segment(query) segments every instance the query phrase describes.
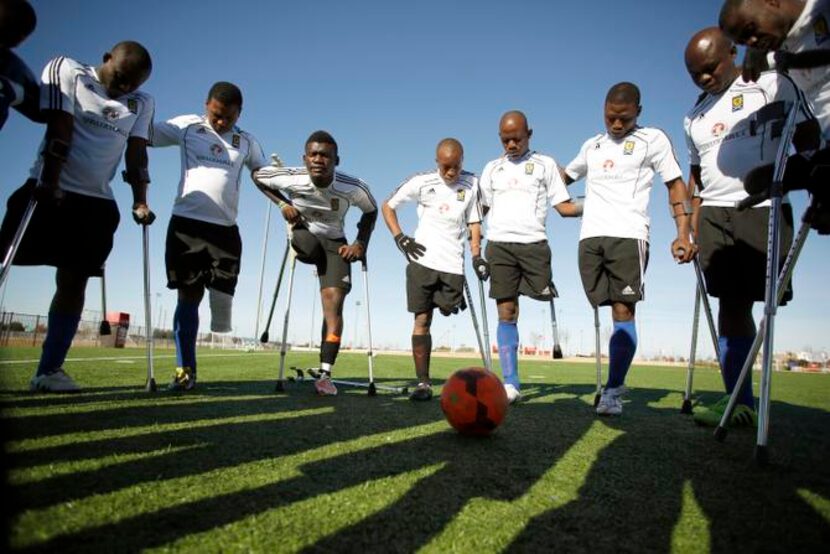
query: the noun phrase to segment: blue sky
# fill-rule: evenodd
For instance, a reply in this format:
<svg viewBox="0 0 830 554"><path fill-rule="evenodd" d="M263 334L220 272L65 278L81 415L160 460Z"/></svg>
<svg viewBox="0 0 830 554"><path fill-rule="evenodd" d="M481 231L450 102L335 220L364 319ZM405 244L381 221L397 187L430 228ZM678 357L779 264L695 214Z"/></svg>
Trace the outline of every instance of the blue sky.
<svg viewBox="0 0 830 554"><path fill-rule="evenodd" d="M256 136L267 153L278 152L288 165L300 165L304 139L316 128L328 129L340 143L341 170L363 178L381 202L405 176L432 167L436 142L447 135L459 138L466 148L465 169L479 173L487 161L500 155L496 123L506 109L525 110L535 133L531 146L566 165L586 139L603 130L602 101L609 86L624 79L639 84L643 93L641 124L659 127L669 133L684 169L688 164L681 121L698 94L685 71L682 52L692 33L716 21L720 0L688 2L635 1L627 2L469 1L373 2L157 1L33 0L39 19L38 29L18 51L37 75L53 56L65 55L86 63L98 63L105 51L119 40L134 39L149 47L155 70L143 89L155 97L157 119L202 112L206 91L216 80L229 80L241 86L245 100L240 126ZM647 274L646 301L637 306L641 355L688 354L694 286L692 266L675 266L667 248L674 235L665 188L657 182L652 193L651 259ZM811 235L795 277L796 298L777 318L777 349L830 348L826 330L826 293L822 287L830 265L827 241ZM593 350L593 315L581 288L576 261L578 222L551 213L548 223L554 279L562 297L555 302L566 355ZM408 347L412 319L405 309L404 261L380 218L369 250L373 334L377 345ZM128 216L130 197L127 185L114 183L123 218L108 265L108 309L130 312L135 323L143 323L140 234ZM248 181L241 196L239 223L244 245L241 275L234 308L236 334L254 335L266 199ZM151 203L160 219L151 231L153 302L170 325L176 294L166 289L163 266L164 235L179 177L179 152L174 148L150 151ZM14 113L0 135L0 159L4 168L0 190L2 202L24 181L43 131ZM7 310L46 314L53 289L53 270L46 268L15 268L3 299ZM298 264L291 338L304 341L320 325L319 306L310 267ZM468 315L444 318L436 314L432 332L435 345L476 344ZM551 339L547 304L522 299L519 327L523 342L532 343L532 333ZM263 301L267 308L285 241L284 229L275 210L271 226ZM344 341L355 341L356 300L362 300L362 287L358 284L346 301ZM86 308L100 309L99 282L91 280ZM405 231L415 231L414 207L399 211ZM491 334L495 339L495 307L488 303ZM282 300L270 335L279 336ZM360 313L358 339L365 342L364 315ZM207 301L202 308L202 330L208 329ZM610 328L610 313L602 309L602 328ZM702 333L700 353L713 351ZM350 239L357 219L354 213L347 226ZM804 198L794 198L797 214L803 210ZM575 184L571 194L582 194L583 184Z"/></svg>

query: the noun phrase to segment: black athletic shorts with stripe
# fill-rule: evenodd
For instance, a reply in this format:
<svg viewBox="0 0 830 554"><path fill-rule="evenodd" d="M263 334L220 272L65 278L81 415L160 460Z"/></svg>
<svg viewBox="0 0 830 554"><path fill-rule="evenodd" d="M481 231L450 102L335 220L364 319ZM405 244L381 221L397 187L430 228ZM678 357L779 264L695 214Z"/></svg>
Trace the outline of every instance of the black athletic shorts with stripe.
<svg viewBox="0 0 830 554"><path fill-rule="evenodd" d="M444 316L466 309L463 294L464 275L438 271L421 265L416 262L411 262L407 265L406 274L407 308L409 312L414 314L430 312L435 308L439 309Z"/></svg>
<svg viewBox="0 0 830 554"><path fill-rule="evenodd" d="M240 269L242 246L238 226L224 226L184 217L173 215L168 226L166 241L165 262L169 289L177 289L187 286L200 285L232 295L234 294Z"/></svg>
<svg viewBox="0 0 830 554"><path fill-rule="evenodd" d="M38 203L23 238L14 261L14 265L36 266L46 265L69 270L88 276L99 276L113 246L113 237L120 220L119 210L114 200L95 197L64 191L64 197L59 203L47 202ZM36 186L36 180L30 179L11 195L7 203L7 210L0 228L0 251L4 256L12 241Z"/></svg>
<svg viewBox="0 0 830 554"><path fill-rule="evenodd" d="M708 294L714 297L753 301L763 301L765 296L769 207L740 210L728 207L701 206L698 239L700 265L704 274ZM780 262L782 266L793 239L793 216L791 204L784 204L782 208L781 229L781 251ZM784 301L792 300L792 287L790 282L784 297Z"/></svg>
<svg viewBox="0 0 830 554"><path fill-rule="evenodd" d="M648 261L648 243L643 240L629 238L607 237L591 237L580 241L578 249L578 263L583 287L590 303L594 306L607 306L616 302L634 304L644 298L644 277Z"/></svg>
<svg viewBox="0 0 830 554"><path fill-rule="evenodd" d="M332 239L315 235L303 226L298 225L293 228L292 233L291 243L298 260L304 263L315 265L318 276L320 289L329 288L340 288L348 293L352 288L351 275L351 264L342 258L338 250L347 243L345 238Z"/></svg>
<svg viewBox="0 0 830 554"><path fill-rule="evenodd" d="M546 240L533 243L520 243L488 241L485 254L490 266L491 283L489 297L498 300L517 298L520 294L538 300L546 301L557 296L552 280L551 265L551 252Z"/></svg>

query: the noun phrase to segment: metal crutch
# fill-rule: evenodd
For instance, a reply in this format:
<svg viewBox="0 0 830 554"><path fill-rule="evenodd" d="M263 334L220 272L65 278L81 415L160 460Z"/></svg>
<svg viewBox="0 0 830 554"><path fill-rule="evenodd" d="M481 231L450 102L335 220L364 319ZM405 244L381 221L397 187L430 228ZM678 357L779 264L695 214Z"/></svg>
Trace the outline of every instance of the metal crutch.
<svg viewBox="0 0 830 554"><path fill-rule="evenodd" d="M12 241L3 259L0 269L0 287L4 284L15 256L25 234L25 232L30 222L37 204L36 200L32 198L27 205Z"/></svg>
<svg viewBox="0 0 830 554"><path fill-rule="evenodd" d="M598 307L594 306L595 345L596 363L596 389L594 401L594 408L598 405L601 397L602 389L602 369L601 356L600 333L600 328Z"/></svg>
<svg viewBox="0 0 830 554"><path fill-rule="evenodd" d="M563 359L563 354L559 340L557 320L555 314L555 306L554 299L552 296L549 302L550 304L551 323L553 339L554 342L552 350L552 359Z"/></svg>
<svg viewBox="0 0 830 554"><path fill-rule="evenodd" d="M145 327L146 350L147 362L147 379L145 387L148 392L156 392L157 388L156 382L154 376L154 341L152 323L151 307L150 276L149 245L149 232L148 225L142 225L143 272L144 289Z"/></svg>
<svg viewBox="0 0 830 554"><path fill-rule="evenodd" d="M487 371L492 371L487 358L485 346L481 336L481 332L473 303L471 294L466 276L464 278L463 287L470 313L477 341L484 366Z"/></svg>
<svg viewBox="0 0 830 554"><path fill-rule="evenodd" d="M693 379L695 364L700 311L701 295L699 286L695 292L695 301L690 352L689 357L686 378L684 397L681 409L681 413L686 414L692 414L692 405L691 398L693 387Z"/></svg>
<svg viewBox="0 0 830 554"><path fill-rule="evenodd" d="M296 264L296 255L293 249L289 248L291 261L288 286L289 288L287 301L284 318L280 351L279 374L275 389L276 392L284 392L284 381L285 359L287 352L287 338L289 321L291 304L293 293L293 288Z"/></svg>
<svg viewBox="0 0 830 554"><path fill-rule="evenodd" d="M260 343L267 343L269 340L269 331L272 319L275 309L284 273L285 268L289 255L289 251L291 250L290 243L290 239L287 239L285 252L282 260L278 277L270 308L265 330L260 337Z"/></svg>

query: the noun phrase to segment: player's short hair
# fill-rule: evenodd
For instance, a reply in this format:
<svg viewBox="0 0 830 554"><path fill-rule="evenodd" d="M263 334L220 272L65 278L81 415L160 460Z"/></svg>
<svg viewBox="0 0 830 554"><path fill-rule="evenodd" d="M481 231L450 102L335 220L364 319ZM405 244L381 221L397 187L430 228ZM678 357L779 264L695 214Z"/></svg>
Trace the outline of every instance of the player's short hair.
<svg viewBox="0 0 830 554"><path fill-rule="evenodd" d="M207 101L214 99L225 105L234 105L241 108L243 103L243 99L241 91L235 84L224 81L220 81L213 84L208 94Z"/></svg>
<svg viewBox="0 0 830 554"><path fill-rule="evenodd" d="M463 157L464 152L463 147L460 141L452 137L448 137L441 140L438 144L436 148L436 152L447 146L457 148Z"/></svg>
<svg viewBox="0 0 830 554"><path fill-rule="evenodd" d="M621 82L612 86L609 90L606 96L605 103L610 103L633 104L639 107L641 99L640 89L634 84L630 82Z"/></svg>
<svg viewBox="0 0 830 554"><path fill-rule="evenodd" d="M335 140L329 132L322 130L317 130L312 133L308 138L305 143L305 148L307 148L309 144L314 143L330 144L334 146L335 154L337 154L338 146Z"/></svg>

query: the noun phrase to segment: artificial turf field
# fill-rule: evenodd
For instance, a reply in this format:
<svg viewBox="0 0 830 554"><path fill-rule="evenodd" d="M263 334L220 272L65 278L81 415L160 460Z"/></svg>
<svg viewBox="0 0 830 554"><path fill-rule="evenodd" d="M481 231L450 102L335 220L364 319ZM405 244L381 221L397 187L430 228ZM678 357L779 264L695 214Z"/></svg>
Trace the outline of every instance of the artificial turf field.
<svg viewBox="0 0 830 554"><path fill-rule="evenodd" d="M830 538L830 375L776 373L774 377L769 466L760 470L753 462L754 431L733 429L723 445L679 412L685 369L633 366L627 382L631 389L621 418L597 418L591 407L594 390L593 364L521 361L526 402L511 409L503 425L488 439L458 436L445 421L438 402L414 403L404 397L342 389L337 397L316 397L310 384L295 384L279 395L273 393L277 354L201 351L198 389L186 394L143 392L145 368L141 350L74 349L65 368L86 390L77 395L33 395L25 391L34 363L7 363L37 358L39 349L0 349L0 402L9 475L3 503L13 511L8 540L16 551L111 551L286 552L300 551L389 552L597 551L664 552L827 552ZM375 364L378 383L407 384L413 375L409 357L380 355ZM335 369L337 378L366 379L366 355L342 354ZM720 376L711 369L695 373L696 398L709 402L719 396ZM481 361L433 358L433 374L438 385L452 371ZM172 371L170 352L159 352L156 365L159 384L165 383ZM315 355L290 353L289 365L314 365ZM133 359L89 360L115 355Z"/></svg>

